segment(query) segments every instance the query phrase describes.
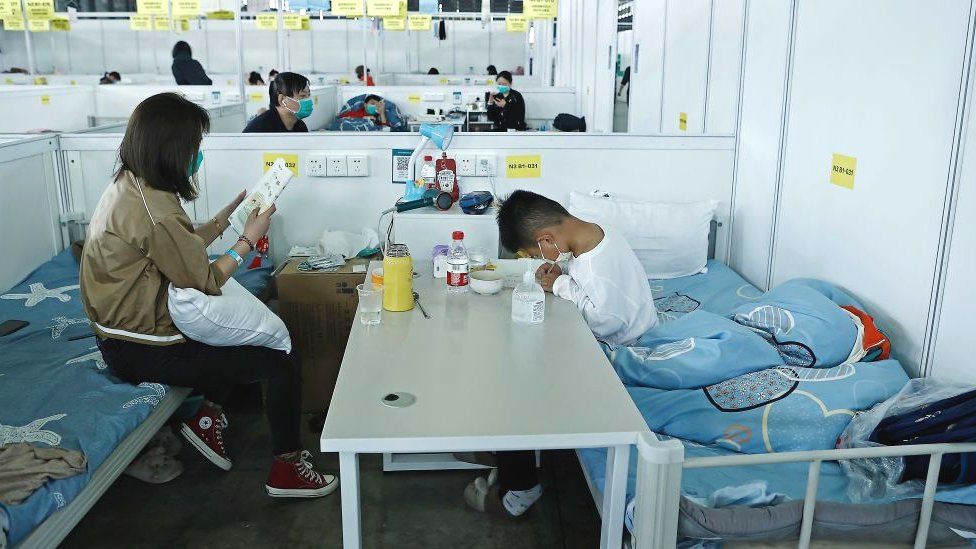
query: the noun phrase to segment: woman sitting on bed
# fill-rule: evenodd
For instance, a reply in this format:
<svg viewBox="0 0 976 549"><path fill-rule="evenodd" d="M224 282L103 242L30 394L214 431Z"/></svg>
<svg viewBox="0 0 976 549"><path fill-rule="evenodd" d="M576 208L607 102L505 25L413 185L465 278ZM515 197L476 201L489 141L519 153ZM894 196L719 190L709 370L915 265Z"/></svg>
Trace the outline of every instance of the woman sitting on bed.
<svg viewBox="0 0 976 549"><path fill-rule="evenodd" d="M167 308L168 287L192 288L209 295L220 295L220 289L261 237L267 233L274 207L263 214L252 213L239 240L221 257L210 264L206 249L228 226L228 217L243 200L243 192L207 223L194 228L181 203L198 198L196 175L204 158L199 146L211 123L205 110L177 94L163 93L144 100L132 113L119 153L119 168L94 211L81 261L81 293L86 313L98 337L98 347L113 374L130 383L151 382L202 389L208 399L195 416L181 424L181 434L210 461L225 471L232 467L221 436L228 423L220 408L212 403L221 390L239 384L267 381L267 412L275 456L266 485L268 495L286 497L321 497L334 491L339 484L335 476L318 474L312 467L300 442L300 377L296 361L285 352L256 346L214 347L184 337L175 326Z"/></svg>

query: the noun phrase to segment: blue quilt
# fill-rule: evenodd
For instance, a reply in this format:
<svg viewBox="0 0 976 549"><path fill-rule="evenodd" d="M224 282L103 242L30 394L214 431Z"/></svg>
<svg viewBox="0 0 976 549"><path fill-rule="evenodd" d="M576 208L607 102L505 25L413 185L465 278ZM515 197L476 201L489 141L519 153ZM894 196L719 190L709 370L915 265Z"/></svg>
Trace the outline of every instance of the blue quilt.
<svg viewBox="0 0 976 549"><path fill-rule="evenodd" d="M19 505L0 505L0 512L6 516L9 542L14 545L52 513L71 502L85 486L94 472L125 437L147 418L167 391L167 386L145 382L136 387L110 376L93 337L83 337L91 334L78 291L79 266L68 249L35 270L22 282L0 295L0 320L15 319L30 321L30 326L0 339L0 445L22 442L43 446L57 446L81 451L87 456L87 472L74 477L48 482ZM261 274L242 272L251 291L259 291Z"/></svg>
<svg viewBox="0 0 976 549"><path fill-rule="evenodd" d="M362 94L347 101L340 110L339 115L329 128L330 131L380 131L384 128L377 124L370 118L341 117L346 113L363 110L367 94ZM389 100L385 100L385 113L390 130L396 132L408 130L408 123L396 104Z"/></svg>

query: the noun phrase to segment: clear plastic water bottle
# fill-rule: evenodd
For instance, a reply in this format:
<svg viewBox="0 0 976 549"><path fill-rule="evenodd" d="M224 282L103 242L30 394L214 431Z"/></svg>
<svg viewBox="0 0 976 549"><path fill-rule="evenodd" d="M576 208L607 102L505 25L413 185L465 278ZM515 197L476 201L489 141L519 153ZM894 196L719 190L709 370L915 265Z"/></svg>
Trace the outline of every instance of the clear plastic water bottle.
<svg viewBox="0 0 976 549"><path fill-rule="evenodd" d="M530 269L523 276L523 280L515 288L512 295L512 320L517 323L532 324L539 324L544 321L545 311L545 294L541 286L536 280L534 274Z"/></svg>
<svg viewBox="0 0 976 549"><path fill-rule="evenodd" d="M432 156L428 155L424 157L424 160L421 167L420 177L424 182L424 190L431 185L436 185L436 173L435 164Z"/></svg>
<svg viewBox="0 0 976 549"><path fill-rule="evenodd" d="M449 293L464 293L468 291L469 281L469 258L463 243L464 233L461 231L454 231L452 237L452 243L449 250L448 259L447 285Z"/></svg>

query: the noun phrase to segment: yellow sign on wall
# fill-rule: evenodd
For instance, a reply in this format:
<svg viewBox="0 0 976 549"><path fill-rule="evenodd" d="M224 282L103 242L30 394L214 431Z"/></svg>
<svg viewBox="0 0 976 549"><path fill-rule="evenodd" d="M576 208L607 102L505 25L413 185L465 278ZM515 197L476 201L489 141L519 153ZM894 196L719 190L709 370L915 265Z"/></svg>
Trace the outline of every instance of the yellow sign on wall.
<svg viewBox="0 0 976 549"><path fill-rule="evenodd" d="M28 30L32 32L46 32L50 31L50 20L32 19L28 21Z"/></svg>
<svg viewBox="0 0 976 549"><path fill-rule="evenodd" d="M272 31L277 30L277 16L273 13L258 13L255 20L257 29L260 30Z"/></svg>
<svg viewBox="0 0 976 549"><path fill-rule="evenodd" d="M4 29L8 31L22 31L26 30L24 20L20 17L16 18L4 19Z"/></svg>
<svg viewBox="0 0 976 549"><path fill-rule="evenodd" d="M51 102L51 97L47 95L44 95L40 96L40 101L42 105L49 105Z"/></svg>
<svg viewBox="0 0 976 549"><path fill-rule="evenodd" d="M153 27L155 31L164 31L168 32L171 28L170 21L169 17L165 16L154 16L153 19Z"/></svg>
<svg viewBox="0 0 976 549"><path fill-rule="evenodd" d="M49 20L54 17L54 4L53 0L25 0L26 13L28 20Z"/></svg>
<svg viewBox="0 0 976 549"><path fill-rule="evenodd" d="M283 23L283 28L286 30L295 30L299 31L302 30L302 18L301 14L293 13L287 13L282 15Z"/></svg>
<svg viewBox="0 0 976 549"><path fill-rule="evenodd" d="M432 27L432 18L428 15L408 15L408 28L412 31L430 31Z"/></svg>
<svg viewBox="0 0 976 549"><path fill-rule="evenodd" d="M130 26L130 30L137 31L152 31L152 18L148 15L132 15L129 20Z"/></svg>
<svg viewBox="0 0 976 549"><path fill-rule="evenodd" d="M69 18L65 16L55 16L55 18L51 20L51 29L54 31L66 32L71 30L71 26Z"/></svg>
<svg viewBox="0 0 976 549"><path fill-rule="evenodd" d="M174 16L182 16L195 17L199 16L202 10L201 7L201 0L173 0L173 4L172 7Z"/></svg>
<svg viewBox="0 0 976 549"><path fill-rule="evenodd" d="M0 0L0 17L7 18L22 18L22 14L21 5L19 0Z"/></svg>
<svg viewBox="0 0 976 549"><path fill-rule="evenodd" d="M249 101L252 102L262 102L266 99L263 93L252 93L250 94L249 95Z"/></svg>
<svg viewBox="0 0 976 549"><path fill-rule="evenodd" d="M331 5L331 14L339 16L354 17L363 16L363 5L362 0L332 0Z"/></svg>
<svg viewBox="0 0 976 549"><path fill-rule="evenodd" d="M206 19L219 20L234 20L234 12L229 10L217 10L206 13Z"/></svg>
<svg viewBox="0 0 976 549"><path fill-rule="evenodd" d="M306 31L310 31L311 27L310 20L310 16L306 15L305 14L302 18L301 26L301 30Z"/></svg>
<svg viewBox="0 0 976 549"><path fill-rule="evenodd" d="M541 177L541 155L511 155L506 157L506 177L511 179L514 178L537 178Z"/></svg>
<svg viewBox="0 0 976 549"><path fill-rule="evenodd" d="M383 29L390 31L404 31L406 28L406 18L400 17L384 17L383 20Z"/></svg>
<svg viewBox="0 0 976 549"><path fill-rule="evenodd" d="M148 15L159 16L168 15L169 9L168 0L137 0L137 13L141 15Z"/></svg>
<svg viewBox="0 0 976 549"><path fill-rule="evenodd" d="M833 153L832 158L829 182L833 184L849 189L853 189L856 172L857 162L856 158L837 153Z"/></svg>
<svg viewBox="0 0 976 549"><path fill-rule="evenodd" d="M296 177L299 176L299 158L297 154L293 154L274 152L268 152L263 154L263 160L264 166L263 171L267 172L278 158L283 159L286 165L293 173Z"/></svg>
<svg viewBox="0 0 976 549"><path fill-rule="evenodd" d="M537 19L551 19L557 17L558 5L558 0L524 0L523 5L523 15L528 18Z"/></svg>
<svg viewBox="0 0 976 549"><path fill-rule="evenodd" d="M524 16L512 15L506 16L506 32L526 32L528 28L528 20Z"/></svg>
<svg viewBox="0 0 976 549"><path fill-rule="evenodd" d="M686 112L679 112L679 130L684 131L688 131L688 116Z"/></svg>
<svg viewBox="0 0 976 549"><path fill-rule="evenodd" d="M400 15L401 4L400 0L367 0L367 15L371 17L394 17Z"/></svg>
<svg viewBox="0 0 976 549"><path fill-rule="evenodd" d="M416 104L421 103L422 99L421 95L417 93L410 93L407 98L409 103Z"/></svg>

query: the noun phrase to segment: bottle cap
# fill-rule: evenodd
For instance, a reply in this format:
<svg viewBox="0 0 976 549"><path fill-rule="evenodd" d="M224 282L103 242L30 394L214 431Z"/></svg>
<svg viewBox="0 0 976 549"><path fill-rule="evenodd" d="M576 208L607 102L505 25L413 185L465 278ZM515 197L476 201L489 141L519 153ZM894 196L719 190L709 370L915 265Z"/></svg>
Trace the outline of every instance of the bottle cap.
<svg viewBox="0 0 976 549"><path fill-rule="evenodd" d="M425 155L424 158L425 161L432 161L432 156L428 155Z"/></svg>
<svg viewBox="0 0 976 549"><path fill-rule="evenodd" d="M453 240L462 240L464 237L464 233L461 231L454 231L452 235Z"/></svg>

